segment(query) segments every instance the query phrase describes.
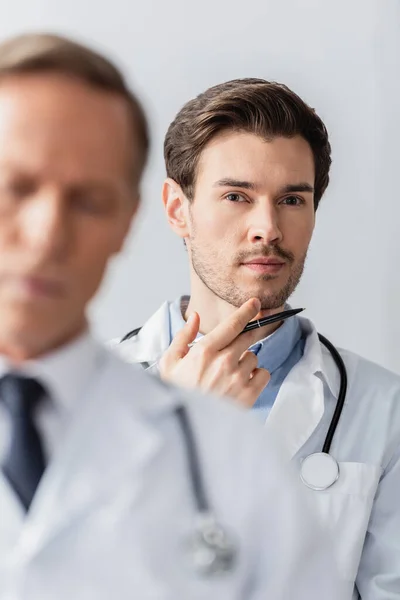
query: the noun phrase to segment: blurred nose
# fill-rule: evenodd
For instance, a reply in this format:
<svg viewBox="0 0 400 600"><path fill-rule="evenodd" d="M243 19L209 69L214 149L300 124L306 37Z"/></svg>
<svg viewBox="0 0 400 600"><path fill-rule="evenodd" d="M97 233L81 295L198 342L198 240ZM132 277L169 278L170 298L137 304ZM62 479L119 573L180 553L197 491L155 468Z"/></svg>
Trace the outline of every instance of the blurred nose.
<svg viewBox="0 0 400 600"><path fill-rule="evenodd" d="M23 209L20 214L20 220L19 225L20 235L27 250L44 259L49 259L54 261L58 261L62 260L66 253L70 241L68 217L62 194L56 189L48 188L40 190L32 197L26 200Z"/></svg>

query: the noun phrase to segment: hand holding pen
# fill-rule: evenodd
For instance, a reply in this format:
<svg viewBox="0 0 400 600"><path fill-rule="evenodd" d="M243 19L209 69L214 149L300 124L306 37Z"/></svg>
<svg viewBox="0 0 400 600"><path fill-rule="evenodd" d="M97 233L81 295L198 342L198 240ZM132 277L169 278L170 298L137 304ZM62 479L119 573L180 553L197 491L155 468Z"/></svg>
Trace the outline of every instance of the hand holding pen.
<svg viewBox="0 0 400 600"><path fill-rule="evenodd" d="M196 388L222 396L230 397L247 407L251 407L267 384L270 378L268 371L258 367L257 357L247 349L259 339L259 328L266 324L265 319L253 320L260 311L260 301L253 297L210 332L193 344L199 330L200 322L198 314L194 313L189 319L185 326L175 337L159 364L160 377L183 387ZM284 315L272 315L266 318L270 324L298 313L302 309L296 309L295 313L286 311Z"/></svg>

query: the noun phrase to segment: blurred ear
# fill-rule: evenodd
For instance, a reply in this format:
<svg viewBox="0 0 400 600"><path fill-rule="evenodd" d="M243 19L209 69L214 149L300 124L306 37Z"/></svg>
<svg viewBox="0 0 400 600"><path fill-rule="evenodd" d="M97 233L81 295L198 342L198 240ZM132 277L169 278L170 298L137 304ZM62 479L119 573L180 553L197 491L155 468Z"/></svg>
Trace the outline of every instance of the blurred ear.
<svg viewBox="0 0 400 600"><path fill-rule="evenodd" d="M173 179L167 178L164 182L162 190L162 198L168 222L171 228L176 234L182 238L185 238L189 236L188 222L188 211L187 209L188 201L181 188Z"/></svg>

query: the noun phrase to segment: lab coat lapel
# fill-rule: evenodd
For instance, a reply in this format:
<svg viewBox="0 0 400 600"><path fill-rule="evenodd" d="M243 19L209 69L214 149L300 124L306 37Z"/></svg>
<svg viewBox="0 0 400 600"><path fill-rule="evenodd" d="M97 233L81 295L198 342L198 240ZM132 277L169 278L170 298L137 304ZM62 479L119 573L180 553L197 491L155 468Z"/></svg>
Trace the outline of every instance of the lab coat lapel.
<svg viewBox="0 0 400 600"><path fill-rule="evenodd" d="M266 422L266 428L274 431L290 454L292 458L311 436L322 418L324 411L323 358L317 332L311 323L305 319L300 319L302 328L307 336L303 357L291 371L283 383Z"/></svg>
<svg viewBox="0 0 400 600"><path fill-rule="evenodd" d="M19 499L6 478L0 470L0 494L1 502L0 525L0 582L2 579L3 556L8 558L10 549L14 547L17 541L24 523L25 515L25 511Z"/></svg>
<svg viewBox="0 0 400 600"><path fill-rule="evenodd" d="M135 374L130 365L122 363L115 357L109 357L89 397L85 399L85 406L79 413L64 447L48 469L36 496L16 551L26 557L36 553L75 522L83 521L88 514L92 516L122 488L127 489L130 503L134 502L146 481L144 473L148 465L162 447L163 439L148 417L153 413L169 410L178 399L167 393L161 383L147 375L138 367Z"/></svg>
<svg viewBox="0 0 400 600"><path fill-rule="evenodd" d="M138 334L115 347L119 354L130 362L139 363L147 363L151 365L159 360L170 344L170 326L169 303L165 302L150 318L143 326Z"/></svg>

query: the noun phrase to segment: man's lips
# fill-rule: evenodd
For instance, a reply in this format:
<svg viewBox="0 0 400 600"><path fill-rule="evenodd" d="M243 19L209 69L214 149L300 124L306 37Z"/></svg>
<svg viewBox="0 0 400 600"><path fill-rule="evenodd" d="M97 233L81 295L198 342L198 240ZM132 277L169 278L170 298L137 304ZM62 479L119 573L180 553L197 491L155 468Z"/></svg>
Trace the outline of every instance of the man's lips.
<svg viewBox="0 0 400 600"><path fill-rule="evenodd" d="M242 264L250 265L248 264L260 264L271 265L269 264L275 265L279 264L280 265L284 264L284 260L274 257L267 258L263 257L259 257L261 258L256 258L249 260L251 261L246 261Z"/></svg>
<svg viewBox="0 0 400 600"><path fill-rule="evenodd" d="M16 292L21 295L30 297L55 298L63 296L65 292L65 284L58 278L54 277L50 277L34 274L21 274L9 277L9 282Z"/></svg>
<svg viewBox="0 0 400 600"><path fill-rule="evenodd" d="M242 265L251 270L260 273L275 274L279 272L284 266L285 262L281 259L274 257L267 258L263 257L258 257L260 258L255 258L248 261L243 262Z"/></svg>

